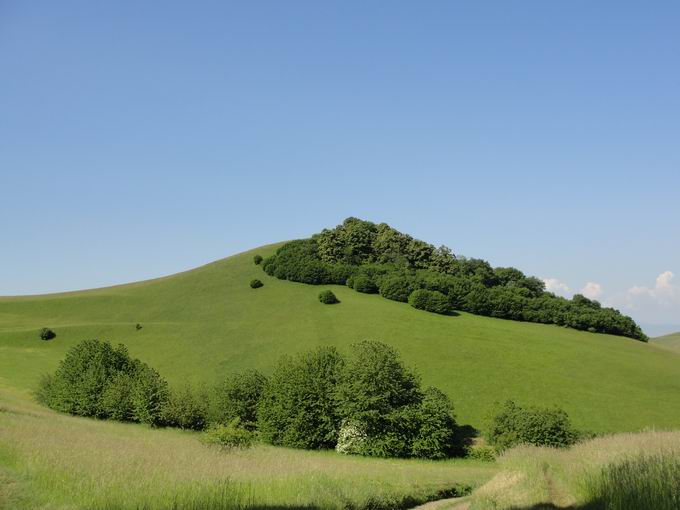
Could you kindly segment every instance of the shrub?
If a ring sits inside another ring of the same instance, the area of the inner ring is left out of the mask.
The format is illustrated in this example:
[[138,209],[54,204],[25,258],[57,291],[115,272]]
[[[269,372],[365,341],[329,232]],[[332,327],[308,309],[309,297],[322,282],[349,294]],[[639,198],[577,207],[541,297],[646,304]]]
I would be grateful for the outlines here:
[[439,291],[433,291],[425,289],[417,289],[411,293],[408,299],[409,304],[415,308],[418,309],[440,314],[451,314],[453,310],[447,297]]
[[136,330],[138,331],[142,329],[142,325],[139,323],[137,323],[135,327]]
[[334,304],[339,303],[339,301],[335,295],[331,290],[323,290],[319,295],[319,301],[324,304]]
[[210,427],[202,436],[202,441],[206,444],[216,446],[223,449],[248,448],[254,443],[254,436],[253,432],[242,427],[238,418],[235,418],[226,425],[219,424]]
[[253,260],[255,265],[259,265],[262,263],[263,259],[263,258],[261,255],[257,254],[253,257]]
[[411,277],[403,275],[391,275],[386,277],[381,281],[379,291],[382,296],[388,299],[403,302],[407,302],[410,295],[417,287],[415,280]]
[[373,294],[378,292],[378,288],[374,281],[370,277],[363,275],[359,275],[353,278],[353,288],[357,291],[363,293]]
[[362,454],[366,449],[366,444],[368,437],[362,424],[358,421],[344,420],[340,429],[335,450],[339,453],[346,454]]
[[48,341],[55,338],[56,337],[56,333],[51,329],[47,328],[42,328],[39,333],[40,338],[44,341]]
[[488,441],[497,448],[501,450],[520,444],[529,444],[539,446],[564,447],[574,444],[579,439],[579,433],[573,428],[566,412],[558,408],[522,407],[509,400],[500,407],[493,417],[488,433]]
[[263,282],[258,279],[254,279],[250,281],[250,287],[254,289],[256,289],[262,287],[263,287]]
[[488,462],[492,462],[496,460],[496,450],[492,447],[488,445],[480,444],[471,445],[466,448],[465,453],[467,458],[482,461]]
[[265,387],[258,405],[258,425],[261,438],[265,441],[277,445],[313,449],[335,447],[340,421],[335,402],[335,391],[345,361],[334,347],[322,347],[294,358],[286,357],[282,358]]
[[162,410],[163,420],[165,425],[171,426],[183,429],[198,430],[203,430],[207,425],[207,406],[204,398],[199,398],[188,385],[181,389],[171,393]]
[[248,430],[256,429],[257,413],[257,405],[268,379],[256,370],[252,369],[230,375],[213,389],[209,399],[208,418],[211,424],[227,425],[235,419],[239,420],[240,426]]

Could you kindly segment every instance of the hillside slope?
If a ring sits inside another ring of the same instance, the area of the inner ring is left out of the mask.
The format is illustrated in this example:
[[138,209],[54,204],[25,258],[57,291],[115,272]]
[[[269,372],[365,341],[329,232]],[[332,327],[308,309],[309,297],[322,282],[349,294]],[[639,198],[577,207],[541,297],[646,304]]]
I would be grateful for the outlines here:
[[[648,427],[680,427],[680,355],[659,347],[624,338],[576,331],[553,326],[523,323],[463,314],[453,317],[418,311],[405,304],[337,286],[332,288],[342,302],[333,306],[319,304],[317,297],[321,288],[269,278],[252,260],[253,254],[270,255],[278,245],[270,245],[170,277],[104,289],[40,296],[0,298],[0,384],[28,390],[35,387],[41,374],[54,369],[68,347],[87,337],[126,343],[132,355],[150,363],[174,384],[211,382],[226,372],[252,367],[269,372],[281,354],[298,352],[322,344],[333,344],[342,349],[360,339],[378,339],[398,347],[407,363],[416,366],[426,384],[438,385],[452,397],[460,421],[480,427],[494,402],[512,398],[524,403],[559,404],[569,412],[578,426],[597,431],[625,431]],[[38,339],[38,329],[45,326],[55,329],[58,338],[46,343]],[[266,286],[253,291],[247,283],[257,276]]]
[[650,340],[653,344],[666,348],[671,349],[675,351],[680,352],[680,332],[675,333],[654,338]]

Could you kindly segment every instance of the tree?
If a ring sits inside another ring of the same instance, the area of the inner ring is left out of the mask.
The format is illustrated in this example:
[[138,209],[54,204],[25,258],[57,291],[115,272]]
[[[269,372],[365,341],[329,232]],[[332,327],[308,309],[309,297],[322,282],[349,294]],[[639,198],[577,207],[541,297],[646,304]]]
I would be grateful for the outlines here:
[[335,389],[342,372],[344,360],[334,347],[321,347],[313,351],[303,354],[295,358],[285,357],[281,360],[265,387],[257,409],[258,424],[261,438],[265,441],[277,445],[308,449],[331,448],[336,444],[340,423],[340,418],[335,405]]
[[210,403],[208,413],[209,421],[214,424],[221,424],[226,426],[235,419],[239,420],[240,426],[249,430],[255,430],[257,419],[257,406],[267,382],[266,377],[256,370],[251,369],[229,375],[225,380],[215,386],[209,398]]

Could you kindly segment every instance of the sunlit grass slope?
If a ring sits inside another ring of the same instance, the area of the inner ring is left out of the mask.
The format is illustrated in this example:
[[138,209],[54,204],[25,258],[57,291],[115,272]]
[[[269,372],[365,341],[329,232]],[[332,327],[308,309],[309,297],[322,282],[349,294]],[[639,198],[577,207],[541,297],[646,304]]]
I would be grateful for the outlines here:
[[[321,344],[333,344],[346,351],[351,343],[363,339],[378,339],[397,347],[407,362],[417,368],[426,384],[438,385],[452,397],[460,421],[480,427],[494,402],[510,398],[526,403],[564,406],[578,426],[595,431],[626,431],[649,427],[680,427],[680,353],[625,338],[581,332],[553,326],[523,323],[463,314],[455,317],[434,315],[375,295],[361,294],[341,286],[332,288],[342,302],[332,306],[320,304],[316,296],[322,288],[269,278],[251,259],[256,252],[266,256],[276,249],[276,244],[217,261],[195,270],[160,279],[110,288],[43,296],[0,298],[0,384],[26,389],[34,388],[41,374],[53,370],[68,348],[80,340],[93,337],[127,344],[131,353],[155,367],[174,384],[211,382],[227,372],[252,367],[269,372],[281,354],[302,351]],[[38,337],[38,329],[45,326],[55,329],[58,338],[44,343]],[[257,277],[265,283],[264,287],[253,291],[248,281]]]
[[676,333],[654,338],[650,341],[656,345],[674,350],[680,352],[680,332]]
[[315,452],[260,446],[244,451],[220,451],[202,444],[197,433],[94,420],[61,415],[32,403],[16,391],[0,387],[0,508],[14,509],[153,510],[253,509],[268,510],[284,509],[405,508],[437,497],[466,491],[489,479],[496,472],[493,464],[467,460],[433,461],[391,460],[344,456],[333,452]]

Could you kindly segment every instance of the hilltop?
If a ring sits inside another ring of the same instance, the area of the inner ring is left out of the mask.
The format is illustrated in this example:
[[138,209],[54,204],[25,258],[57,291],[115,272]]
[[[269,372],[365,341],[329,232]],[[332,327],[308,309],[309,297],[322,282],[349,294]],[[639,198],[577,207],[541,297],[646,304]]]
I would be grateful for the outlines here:
[[[333,290],[342,303],[328,307],[317,300],[320,287],[270,278],[253,261],[254,254],[269,257],[282,245],[268,245],[189,271],[159,279],[107,288],[41,296],[0,298],[0,384],[29,391],[35,388],[42,373],[54,370],[67,348],[88,337],[125,343],[132,354],[157,368],[172,384],[213,382],[227,372],[253,367],[269,374],[280,355],[300,352],[318,345],[333,344],[345,351],[351,343],[364,339],[383,340],[400,350],[406,363],[416,367],[426,384],[435,384],[451,396],[460,422],[482,427],[494,402],[512,398],[520,402],[564,406],[577,426],[596,431],[628,431],[650,426],[666,428],[680,424],[680,354],[628,338],[573,330],[561,327],[483,317],[462,312],[456,316],[437,315],[375,295],[359,293],[344,286],[323,286]],[[41,341],[37,333],[41,327],[51,327],[57,335],[52,341]],[[254,291],[248,284],[253,277],[263,280],[265,286]]]
[[675,333],[653,338],[651,341],[653,344],[666,348],[671,349],[675,351],[680,352],[680,332]]

